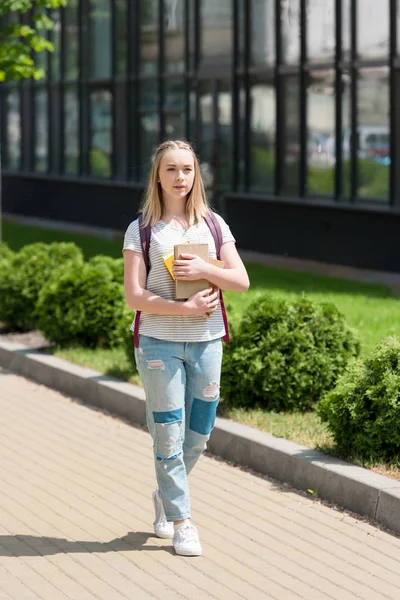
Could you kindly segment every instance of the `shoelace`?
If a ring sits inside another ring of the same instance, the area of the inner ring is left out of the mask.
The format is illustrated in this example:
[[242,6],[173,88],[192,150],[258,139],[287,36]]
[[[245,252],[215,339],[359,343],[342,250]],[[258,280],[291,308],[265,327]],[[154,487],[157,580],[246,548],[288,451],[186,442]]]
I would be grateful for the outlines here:
[[179,529],[179,533],[183,542],[188,542],[193,541],[197,542],[197,539],[196,532],[193,526],[189,525],[186,525],[186,526]]

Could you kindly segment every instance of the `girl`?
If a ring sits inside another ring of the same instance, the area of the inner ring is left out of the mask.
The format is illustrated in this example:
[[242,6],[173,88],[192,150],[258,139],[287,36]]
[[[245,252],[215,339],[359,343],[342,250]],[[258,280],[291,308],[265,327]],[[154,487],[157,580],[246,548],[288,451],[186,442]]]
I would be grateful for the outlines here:
[[123,246],[125,275],[124,282],[127,304],[132,310],[141,311],[138,346],[135,350],[136,364],[145,389],[148,427],[153,439],[155,466],[158,488],[153,493],[155,512],[154,531],[158,537],[173,538],[173,545],[177,554],[189,556],[201,555],[202,551],[197,530],[191,522],[188,476],[205,448],[214,424],[219,395],[219,387],[222,356],[222,337],[226,335],[217,288],[245,292],[249,286],[249,280],[244,266],[237,252],[234,239],[229,228],[222,218],[216,215],[222,234],[221,259],[225,264],[223,270],[191,254],[185,254],[173,263],[174,278],[181,280],[205,279],[210,282],[210,288],[196,294],[184,302],[174,300],[174,283],[161,257],[173,249],[174,245],[189,241],[193,243],[208,243],[210,258],[216,258],[216,248],[213,236],[205,220],[210,211],[207,201],[197,158],[190,144],[182,141],[168,141],[161,144],[156,151],[142,208],[142,227],[151,226],[149,253],[150,267],[148,273],[142,249],[138,219],[132,222],[126,232]]

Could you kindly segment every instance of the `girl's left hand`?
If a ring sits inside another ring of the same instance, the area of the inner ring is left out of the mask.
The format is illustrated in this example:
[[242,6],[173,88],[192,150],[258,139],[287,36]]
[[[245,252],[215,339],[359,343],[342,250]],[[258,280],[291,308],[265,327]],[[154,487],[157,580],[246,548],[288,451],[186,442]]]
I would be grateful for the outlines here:
[[173,273],[175,278],[179,280],[195,280],[207,278],[207,271],[209,264],[197,255],[187,254],[181,254],[180,259],[173,262]]

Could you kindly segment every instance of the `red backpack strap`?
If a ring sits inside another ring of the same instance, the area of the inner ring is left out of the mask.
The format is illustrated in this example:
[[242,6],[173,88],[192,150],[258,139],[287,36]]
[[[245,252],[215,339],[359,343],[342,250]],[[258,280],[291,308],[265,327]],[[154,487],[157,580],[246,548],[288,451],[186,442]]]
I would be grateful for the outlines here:
[[[150,268],[149,251],[151,235],[151,225],[144,226],[143,221],[143,217],[141,214],[138,219],[140,236],[142,251],[147,273],[148,275]],[[141,311],[136,311],[134,326],[134,344],[137,349],[139,345],[139,326]]]
[[[215,243],[217,259],[220,260],[220,253],[222,245],[222,231],[218,220],[214,212],[210,211],[204,218],[210,230],[213,237]],[[219,290],[220,301],[221,309],[225,330],[225,335],[223,338],[224,342],[230,342],[228,323],[226,311],[223,297],[222,290]]]

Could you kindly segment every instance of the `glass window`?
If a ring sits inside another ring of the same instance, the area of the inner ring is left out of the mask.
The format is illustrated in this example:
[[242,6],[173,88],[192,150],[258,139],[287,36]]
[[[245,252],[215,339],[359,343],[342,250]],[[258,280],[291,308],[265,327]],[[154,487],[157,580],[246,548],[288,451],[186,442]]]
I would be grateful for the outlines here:
[[360,71],[358,86],[358,101],[357,105],[358,117],[357,152],[358,160],[358,196],[363,197],[375,198],[388,201],[390,153],[389,97],[388,69],[383,67],[372,69],[367,69]]
[[334,183],[336,158],[335,133],[335,76],[334,71],[310,71],[307,93],[307,161],[308,166],[307,173],[307,191],[312,194],[334,194],[335,182]]
[[350,12],[351,6],[351,0],[342,0],[342,47],[343,59],[349,60],[351,53],[351,16]]
[[127,4],[126,0],[115,0],[116,28],[116,69],[118,74],[122,74],[126,73],[127,67],[127,49],[128,23]]
[[252,189],[259,189],[274,190],[275,155],[276,115],[276,102],[275,89],[271,79],[252,78],[250,86],[250,167],[250,183]]
[[7,101],[7,164],[9,169],[19,169],[21,158],[21,130],[20,107],[20,95],[18,90],[12,90],[6,95]]
[[252,64],[257,65],[273,65],[275,61],[275,0],[252,0],[251,5],[252,14],[251,15],[251,32],[252,36],[251,55]]
[[159,142],[160,132],[159,116],[157,112],[151,112],[153,113],[142,114],[140,118],[140,152],[141,162],[140,177],[141,181],[145,181],[150,170],[151,160],[154,153]]
[[164,8],[165,12],[164,18],[165,36],[165,70],[169,73],[183,73],[185,66],[184,58],[185,50],[185,33],[184,29],[185,17],[185,4],[184,0],[165,0]]
[[59,9],[56,9],[51,12],[51,17],[54,23],[54,26],[51,33],[52,37],[52,42],[54,47],[54,51],[51,55],[51,69],[52,77],[53,81],[58,81],[60,78],[60,74],[61,44],[61,15]]
[[140,52],[141,56],[140,65],[140,70],[142,74],[153,75],[157,74],[158,66],[158,44],[159,4],[158,0],[141,0],[141,23],[140,46]]
[[64,138],[65,142],[64,155],[64,167],[65,173],[72,174],[78,173],[79,169],[79,107],[77,87],[75,86],[70,86],[65,90],[64,101]]
[[66,79],[76,80],[78,77],[78,50],[79,46],[78,25],[78,15],[77,6],[78,0],[69,0],[67,5],[64,9],[65,13],[65,76]]
[[37,89],[35,93],[35,115],[36,119],[35,136],[35,163],[34,170],[40,172],[47,171],[48,167],[48,95],[46,89]]
[[282,191],[287,194],[292,195],[297,195],[299,191],[300,149],[300,92],[299,79],[297,75],[290,75],[282,77],[282,129],[280,133],[282,141],[283,160],[281,165],[282,173]]
[[90,3],[90,34],[91,56],[91,76],[95,78],[109,78],[111,74],[111,9],[109,0],[97,0]]
[[229,76],[232,63],[233,51],[233,16],[232,14],[233,4],[231,0],[202,0],[201,5],[201,69],[219,74],[224,74]]
[[230,184],[232,179],[232,99],[231,80],[219,82],[218,95],[218,129],[219,133],[218,140],[218,183],[223,184]]
[[343,194],[346,198],[351,196],[351,146],[352,142],[351,125],[351,94],[352,84],[349,71],[346,70],[342,76],[342,149],[343,171]]
[[357,9],[357,42],[358,46],[357,51],[359,56],[363,58],[380,58],[388,57],[389,47],[389,0],[380,0],[377,2],[374,0],[362,0],[362,2],[358,2]]
[[335,50],[335,0],[308,0],[307,5],[307,54],[310,61],[315,62],[333,61]]
[[157,110],[159,102],[158,97],[159,99],[158,92],[159,94],[158,81],[156,80],[141,80],[139,88],[139,101],[140,109],[144,111],[148,111]]
[[282,40],[282,56],[283,62],[290,64],[295,64],[299,62],[300,56],[300,0],[285,0],[285,2],[281,2],[281,18]]
[[90,174],[103,177],[110,177],[112,173],[112,93],[108,90],[95,90],[90,95],[90,104],[91,108],[90,115]]

